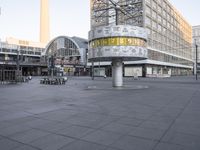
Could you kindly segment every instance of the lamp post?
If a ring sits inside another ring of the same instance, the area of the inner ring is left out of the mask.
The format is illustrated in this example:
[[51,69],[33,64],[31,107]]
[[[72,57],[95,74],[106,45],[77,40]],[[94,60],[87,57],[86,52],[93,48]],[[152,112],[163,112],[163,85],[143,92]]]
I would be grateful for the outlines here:
[[54,57],[55,56],[51,55],[50,60],[50,73],[52,79],[54,75]]
[[195,43],[196,55],[196,67],[195,65],[196,71],[196,80],[198,80],[197,71],[198,73],[198,63],[197,65],[198,61],[197,62],[198,58],[198,46],[196,42],[196,41],[195,39]]
[[[100,75],[100,57],[99,59],[98,68],[98,72],[100,78],[101,73]],[[100,50],[98,52],[100,55]]]
[[[91,69],[92,73],[91,76],[92,74],[92,80],[94,80],[94,61],[92,59],[92,71]],[[92,53],[93,55],[94,58],[94,52]]]
[[19,76],[20,66],[19,55],[19,51],[20,51],[18,46],[17,53],[17,59],[16,63],[17,69],[17,79]]
[[92,61],[92,80],[94,80],[94,61]]

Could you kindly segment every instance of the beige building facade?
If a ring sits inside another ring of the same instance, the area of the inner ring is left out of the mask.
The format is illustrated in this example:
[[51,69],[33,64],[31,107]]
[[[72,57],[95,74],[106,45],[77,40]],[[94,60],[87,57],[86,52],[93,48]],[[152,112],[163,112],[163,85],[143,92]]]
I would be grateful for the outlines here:
[[169,0],[146,0],[144,5],[145,11],[145,16],[144,14],[145,20],[144,25],[147,30],[149,35],[148,42],[149,52],[148,50],[149,60],[164,62],[163,63],[167,67],[167,63],[171,63],[175,67],[171,70],[174,75],[178,74],[178,75],[191,73],[192,65],[193,64],[192,57],[192,27],[184,18],[174,6],[170,4]]

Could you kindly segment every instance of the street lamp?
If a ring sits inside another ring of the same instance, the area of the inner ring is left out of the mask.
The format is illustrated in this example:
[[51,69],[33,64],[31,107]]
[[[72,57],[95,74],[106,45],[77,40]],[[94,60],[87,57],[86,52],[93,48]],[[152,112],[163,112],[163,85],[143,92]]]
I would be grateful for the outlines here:
[[20,48],[18,46],[17,51],[17,59],[16,63],[17,69],[17,78],[19,78],[20,65],[19,56]]
[[53,79],[54,74],[55,64],[54,60],[55,62],[54,58],[55,59],[54,55],[51,55],[50,60],[50,66],[51,76]]
[[196,71],[196,80],[198,80],[197,71],[198,73],[198,60],[197,62],[198,58],[198,46],[195,38],[195,43],[196,57],[196,67],[195,65]]
[[[92,59],[92,71],[91,69],[92,73],[91,71],[92,75],[91,73],[92,79],[93,81],[94,79],[94,61]],[[94,54],[93,52],[93,56],[94,58]]]

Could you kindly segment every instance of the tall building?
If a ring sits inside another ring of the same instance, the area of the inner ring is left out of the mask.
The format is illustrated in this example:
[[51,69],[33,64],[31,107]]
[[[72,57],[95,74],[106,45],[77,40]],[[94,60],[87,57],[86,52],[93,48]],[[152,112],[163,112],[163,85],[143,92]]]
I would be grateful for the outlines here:
[[49,42],[50,35],[49,28],[49,1],[47,0],[41,0],[41,4],[40,8],[41,6],[40,15],[40,42],[43,43],[47,44],[47,42]]
[[[127,25],[139,26],[147,29],[148,35],[148,42],[147,46],[148,50],[148,59],[146,60],[128,62],[124,62],[124,76],[131,76],[136,73],[140,76],[157,76],[186,75],[192,73],[193,66],[192,53],[192,27],[184,18],[176,8],[167,0],[104,0],[91,0],[91,28],[108,25],[112,26],[114,21],[117,20],[120,25]],[[105,72],[110,72],[110,63],[106,62],[100,62],[101,66],[105,68]],[[118,7],[117,13],[110,9],[113,4]],[[100,63],[96,63],[97,66]]]
[[[196,75],[196,52],[197,50],[197,63],[199,67],[200,65],[200,49],[199,51],[200,43],[200,25],[196,26],[193,26],[193,59],[195,63],[194,68],[194,72]],[[196,50],[196,44],[198,47]]]

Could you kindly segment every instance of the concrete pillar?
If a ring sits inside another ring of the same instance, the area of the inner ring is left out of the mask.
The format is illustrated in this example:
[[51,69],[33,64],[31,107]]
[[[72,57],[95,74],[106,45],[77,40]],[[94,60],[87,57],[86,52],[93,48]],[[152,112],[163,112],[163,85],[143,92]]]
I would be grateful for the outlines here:
[[116,59],[112,60],[112,81],[113,87],[122,87],[123,85],[123,63],[121,59]]
[[197,72],[196,65],[196,60],[194,63],[194,68],[193,66],[194,70],[194,74],[195,76]]
[[37,75],[40,76],[41,76],[41,68],[39,67],[37,67]]

